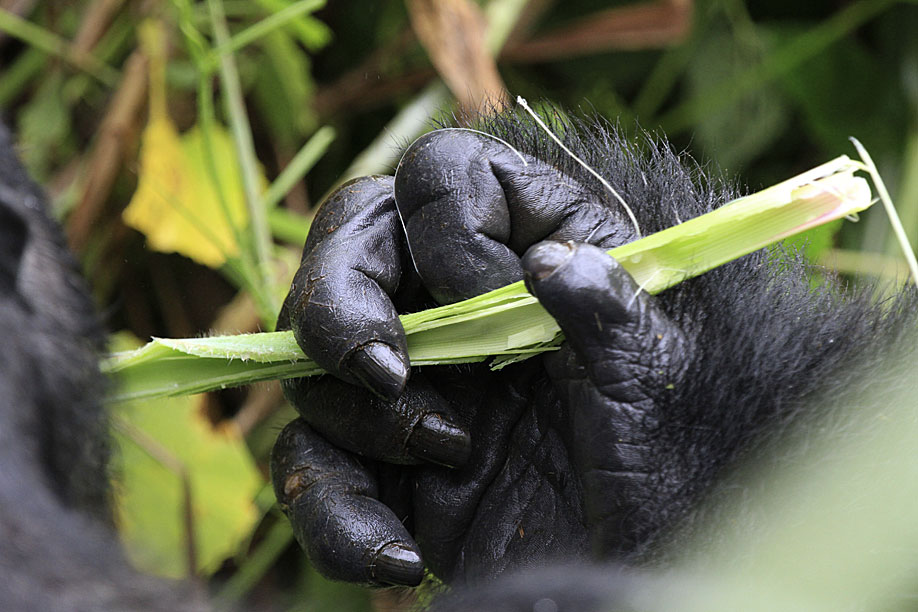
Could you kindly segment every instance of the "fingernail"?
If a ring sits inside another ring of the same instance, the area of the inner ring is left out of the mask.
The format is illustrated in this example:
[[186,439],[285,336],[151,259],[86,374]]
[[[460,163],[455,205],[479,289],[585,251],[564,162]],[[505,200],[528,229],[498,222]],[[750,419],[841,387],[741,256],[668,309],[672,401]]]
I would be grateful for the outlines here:
[[434,413],[429,413],[424,416],[415,427],[407,442],[407,449],[414,457],[450,467],[456,467],[465,464],[468,459],[471,449],[469,435],[461,429],[448,421],[441,415]]
[[378,552],[371,568],[371,578],[378,583],[393,585],[416,586],[422,581],[424,567],[420,556],[412,550],[399,543],[395,542],[387,545]]
[[379,341],[373,341],[355,350],[343,365],[343,370],[356,378],[376,394],[390,401],[398,399],[404,389],[409,373],[409,368],[406,362],[391,346]]
[[569,242],[565,243],[546,241],[532,247],[523,255],[522,264],[527,281],[544,279],[552,273],[572,256],[574,251],[574,244]]

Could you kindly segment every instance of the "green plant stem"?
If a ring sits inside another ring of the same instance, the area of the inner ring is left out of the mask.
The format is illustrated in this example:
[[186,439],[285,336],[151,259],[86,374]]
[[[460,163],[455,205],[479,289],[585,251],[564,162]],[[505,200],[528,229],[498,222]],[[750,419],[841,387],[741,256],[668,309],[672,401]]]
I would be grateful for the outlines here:
[[871,157],[867,151],[857,139],[852,137],[850,139],[858,151],[867,170],[872,177],[882,203],[887,213],[894,234],[909,266],[913,281],[918,287],[918,261],[912,249],[904,228],[894,207],[892,199],[887,190]]
[[399,160],[401,153],[394,143],[411,141],[433,127],[430,118],[437,115],[446,106],[450,99],[449,91],[442,81],[438,80],[429,85],[396,115],[370,144],[358,155],[341,175],[333,189],[353,178],[390,171]]
[[0,82],[0,107],[6,108],[10,103],[39,72],[46,68],[47,53],[33,47],[25,50],[16,60],[4,70]]
[[186,44],[189,53],[198,71],[206,71],[206,66],[209,46],[206,39],[197,28],[194,23],[194,13],[189,0],[172,0],[173,4],[178,12],[178,25]]
[[0,30],[35,48],[60,58],[77,68],[86,72],[108,87],[116,87],[120,75],[119,71],[101,61],[92,54],[77,50],[66,40],[38,25],[30,22],[6,10],[0,10]]
[[272,208],[268,214],[268,218],[272,233],[277,239],[300,248],[302,247],[311,225],[311,218],[292,212],[285,208]]
[[233,224],[228,202],[216,166],[213,144],[212,131],[215,124],[214,112],[209,84],[210,79],[205,72],[199,71],[198,96],[199,124],[202,134],[204,159],[209,179],[215,190],[218,202],[237,243],[240,247],[240,256],[238,260],[227,259],[226,265],[221,269],[237,287],[244,288],[253,298],[260,318],[264,321],[273,320],[274,314],[273,301],[265,294],[271,290],[263,286],[250,252],[243,248],[245,239],[240,228]]
[[526,7],[528,0],[491,0],[484,8],[484,13],[488,23],[488,29],[486,35],[486,43],[489,49],[495,56],[499,54],[511,32],[516,25],[523,11]]
[[241,599],[250,591],[274,564],[279,556],[283,553],[293,540],[293,534],[289,524],[286,520],[279,520],[274,523],[256,549],[225,584],[215,597],[215,609],[225,609]]
[[[284,25],[296,39],[309,51],[315,51],[322,47],[332,35],[324,24],[314,20],[308,25],[301,17],[288,22]],[[256,0],[256,4],[269,13],[279,13],[290,6],[289,0]]]
[[[918,116],[917,114],[906,136],[905,146],[901,164],[901,177],[897,192],[898,209],[902,224],[906,228],[911,228],[913,232],[918,228]],[[900,246],[892,235],[887,241],[886,252],[891,255],[899,252]],[[913,234],[910,243],[914,249],[916,243]]]
[[213,49],[214,56],[219,56],[225,54],[231,54],[241,49],[262,37],[267,35],[279,28],[286,26],[292,21],[304,14],[313,12],[325,6],[325,0],[300,0],[244,29],[231,37],[229,40]]
[[[262,323],[272,330],[277,310],[276,300],[270,289],[273,285],[270,263],[272,246],[270,232],[264,207],[260,196],[257,164],[251,132],[244,104],[241,86],[234,59],[230,53],[220,53],[220,75],[227,111],[239,161],[249,214],[256,272],[259,282],[261,298],[266,302],[269,313],[262,312]],[[222,0],[208,0],[213,31],[218,47],[226,45],[230,39],[222,8]]]
[[[106,28],[105,32],[93,48],[92,52],[99,60],[107,63],[123,54],[128,54],[135,44],[136,25],[134,17],[127,12],[123,12]],[[71,105],[83,99],[93,82],[92,77],[84,72],[75,75],[69,80],[64,89],[66,98]]]
[[268,210],[274,208],[280,201],[306,174],[323,155],[334,140],[336,134],[334,129],[328,126],[324,126],[318,130],[303,146],[280,173],[262,197],[264,205]]
[[178,14],[178,25],[198,74],[197,92],[198,124],[202,132],[203,156],[208,177],[215,190],[219,205],[233,233],[234,239],[240,247],[240,256],[237,260],[228,259],[221,271],[234,285],[244,289],[253,297],[259,317],[264,321],[272,323],[275,315],[274,304],[270,295],[270,286],[265,286],[252,258],[251,250],[244,248],[246,241],[241,229],[232,221],[228,201],[216,166],[212,136],[216,120],[213,104],[211,81],[212,76],[207,67],[208,50],[207,41],[192,23],[193,13],[188,0],[172,0]]
[[[692,56],[683,45],[679,47],[664,52],[643,84],[631,107],[633,112],[644,124],[649,124],[650,120],[657,112],[677,82],[678,78],[689,64]],[[684,45],[693,45],[694,38]]]

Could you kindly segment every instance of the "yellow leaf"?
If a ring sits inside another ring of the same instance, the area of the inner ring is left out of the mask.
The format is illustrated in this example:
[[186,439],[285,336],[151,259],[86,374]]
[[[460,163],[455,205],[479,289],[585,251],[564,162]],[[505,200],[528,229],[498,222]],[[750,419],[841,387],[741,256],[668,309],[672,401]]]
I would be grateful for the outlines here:
[[[159,21],[149,20],[140,25],[140,41],[150,65],[150,117],[142,137],[138,187],[130,203],[122,213],[125,223],[146,235],[149,248],[164,252],[178,252],[210,267],[219,267],[229,258],[237,256],[241,250],[237,238],[248,224],[248,214],[238,160],[231,136],[222,126],[214,126],[209,131],[209,142],[199,125],[180,136],[168,115],[166,100],[166,67],[167,55],[164,26]],[[212,164],[208,163],[208,152],[212,157]],[[260,176],[263,186],[267,182]]]
[[248,221],[243,188],[232,138],[224,128],[211,129],[212,155],[225,205],[221,203],[220,194],[211,180],[206,161],[205,146],[202,130],[196,126],[180,137],[168,117],[152,117],[144,132],[140,156],[141,166],[138,188],[123,214],[124,222],[145,234],[150,248],[163,252],[178,252],[210,267],[217,267],[240,252],[233,227],[243,229]]

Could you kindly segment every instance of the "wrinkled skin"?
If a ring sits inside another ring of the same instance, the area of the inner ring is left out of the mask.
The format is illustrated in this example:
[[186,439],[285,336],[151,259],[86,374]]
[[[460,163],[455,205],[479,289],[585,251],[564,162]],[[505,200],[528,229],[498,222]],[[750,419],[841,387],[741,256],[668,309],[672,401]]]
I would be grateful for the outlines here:
[[[881,355],[915,325],[916,295],[909,291],[878,307],[864,290],[844,292],[829,284],[815,291],[799,259],[770,260],[766,252],[755,253],[654,297],[646,296],[603,250],[634,240],[634,230],[615,197],[528,122],[505,116],[484,122],[494,136],[461,129],[439,130],[410,145],[394,177],[367,177],[345,184],[322,205],[306,242],[301,264],[279,318],[279,329],[292,329],[303,350],[331,374],[284,382],[285,394],[301,415],[280,434],[271,461],[276,495],[313,563],[331,578],[370,584],[418,584],[424,565],[453,585],[490,579],[508,570],[582,558],[610,560],[628,565],[649,563],[705,512],[703,503],[730,489],[725,470],[823,414],[815,395],[846,393],[875,368]],[[483,364],[409,370],[404,334],[396,315],[470,297],[521,279],[559,323],[566,338],[561,350],[492,372]],[[735,191],[653,140],[631,144],[603,123],[568,125],[566,143],[603,175],[633,208],[645,235],[708,211],[737,196]]]
[[[417,584],[424,559],[440,577],[491,576],[507,567],[585,553],[592,541],[604,555],[629,551],[649,472],[647,434],[657,418],[655,396],[680,379],[689,352],[683,333],[604,251],[633,238],[632,230],[555,169],[482,134],[442,129],[419,140],[406,153],[396,178],[370,177],[347,183],[322,207],[304,250],[303,261],[279,320],[279,328],[292,329],[305,351],[336,377],[288,381],[285,392],[304,417],[287,427],[275,448],[273,473],[278,494],[312,560],[332,577],[361,582]],[[568,341],[560,352],[494,373],[482,368],[429,368],[408,374],[407,350],[397,314],[430,304],[453,303],[524,278],[562,328]]]

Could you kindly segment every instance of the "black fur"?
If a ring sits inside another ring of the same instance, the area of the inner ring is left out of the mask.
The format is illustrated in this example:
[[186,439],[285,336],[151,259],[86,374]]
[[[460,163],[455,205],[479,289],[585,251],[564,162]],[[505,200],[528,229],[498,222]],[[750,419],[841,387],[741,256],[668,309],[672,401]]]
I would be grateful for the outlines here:
[[108,461],[110,455],[108,423],[101,402],[104,384],[96,362],[104,344],[103,330],[84,283],[55,223],[47,216],[45,199],[17,161],[9,133],[0,125],[0,361],[0,611],[66,611],[195,610],[201,607],[187,589],[142,576],[131,570],[110,527]]

